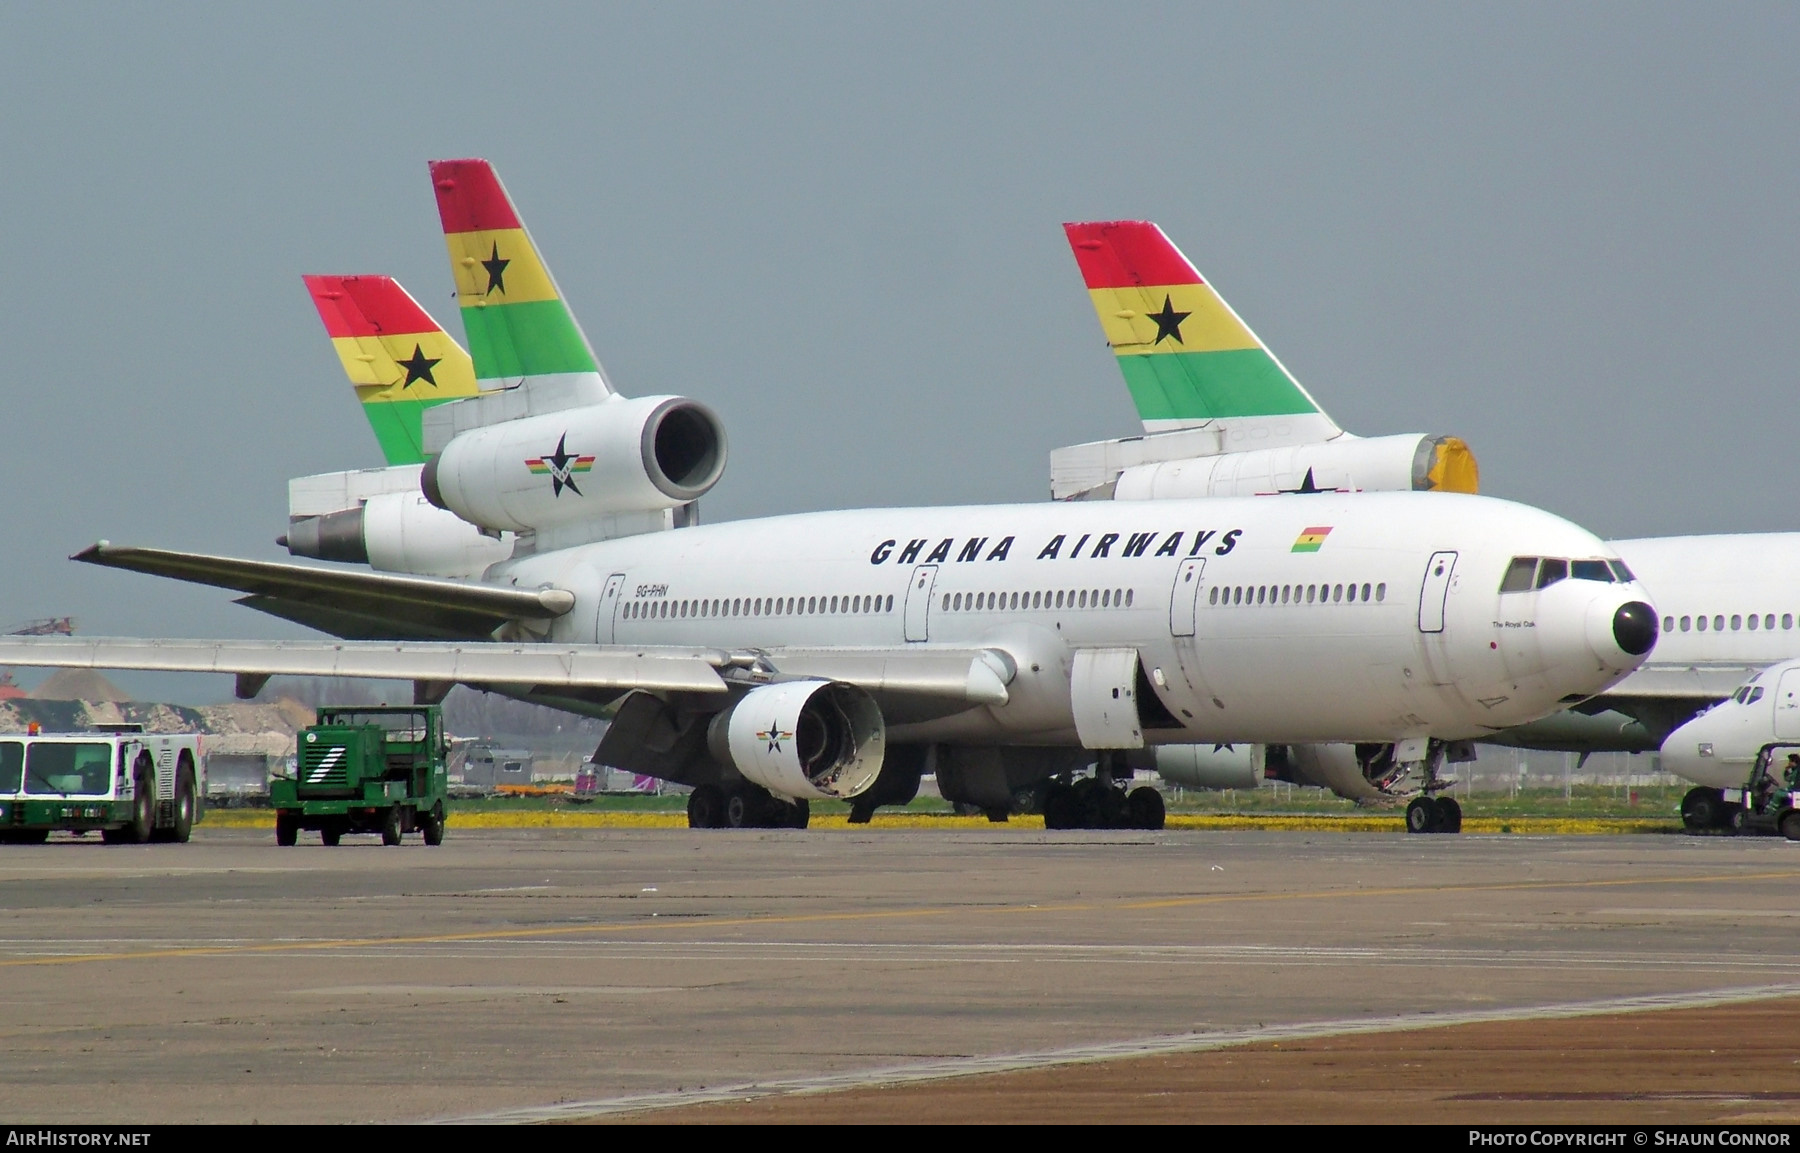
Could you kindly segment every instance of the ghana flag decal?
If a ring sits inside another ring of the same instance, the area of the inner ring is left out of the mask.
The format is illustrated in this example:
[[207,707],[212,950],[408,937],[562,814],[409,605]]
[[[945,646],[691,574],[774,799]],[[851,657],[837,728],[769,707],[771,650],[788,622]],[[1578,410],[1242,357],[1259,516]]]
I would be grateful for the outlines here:
[[573,317],[492,166],[482,159],[431,161],[431,174],[475,373],[483,389],[514,387],[533,378],[580,376],[600,400],[610,394],[589,343]]
[[1319,552],[1327,536],[1332,530],[1331,526],[1306,527],[1297,538],[1291,549],[1291,553]]
[[303,280],[389,465],[422,463],[421,412],[435,405],[475,395],[478,390],[470,357],[396,280],[383,276],[303,276]]
[[[1065,223],[1064,227],[1100,321],[1144,424],[1153,431],[1197,425],[1228,418],[1324,415],[1314,401],[1154,223],[1142,221]],[[1329,436],[1338,430],[1325,418]]]

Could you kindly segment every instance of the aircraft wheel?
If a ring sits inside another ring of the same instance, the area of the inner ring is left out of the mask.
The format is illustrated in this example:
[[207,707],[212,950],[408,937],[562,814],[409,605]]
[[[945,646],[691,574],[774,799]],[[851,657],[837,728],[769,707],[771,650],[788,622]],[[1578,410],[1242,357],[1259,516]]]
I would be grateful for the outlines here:
[[1068,785],[1056,781],[1046,790],[1042,807],[1046,830],[1064,830],[1078,827],[1080,812],[1079,802],[1074,790]]
[[724,792],[716,785],[704,784],[695,788],[688,798],[687,811],[690,828],[705,829],[724,827],[725,800]]
[[297,843],[298,825],[296,818],[290,811],[277,811],[275,829],[275,838],[278,846],[287,847],[293,846]]
[[876,806],[859,800],[852,803],[849,815],[847,819],[849,824],[869,824]]
[[1132,791],[1127,798],[1127,807],[1131,827],[1153,831],[1165,828],[1166,808],[1160,793],[1155,788],[1146,786]]
[[1697,785],[1688,791],[1681,803],[1680,810],[1684,826],[1690,832],[1700,832],[1713,828],[1718,818],[1723,803],[1717,790]]
[[1461,830],[1462,816],[1460,805],[1453,797],[1441,797],[1436,799],[1438,822],[1437,831],[1449,834],[1459,834]]
[[760,826],[758,807],[751,796],[740,790],[734,790],[726,798],[724,806],[724,825],[736,829],[756,827]]
[[1431,798],[1422,796],[1413,799],[1406,808],[1405,815],[1407,832],[1417,834],[1432,833],[1439,830],[1440,816],[1436,803]]
[[1010,816],[1010,810],[1006,807],[991,807],[983,810],[987,820],[991,823],[1008,823]]
[[1780,832],[1788,839],[1794,841],[1800,841],[1800,810],[1789,810],[1781,819],[1779,826]]
[[804,799],[787,804],[785,827],[804,830],[808,827],[810,819],[810,802]]

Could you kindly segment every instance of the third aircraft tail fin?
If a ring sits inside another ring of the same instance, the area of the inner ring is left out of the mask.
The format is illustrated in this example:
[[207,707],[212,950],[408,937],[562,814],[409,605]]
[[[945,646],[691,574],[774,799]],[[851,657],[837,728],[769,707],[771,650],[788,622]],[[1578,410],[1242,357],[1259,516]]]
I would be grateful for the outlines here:
[[1297,444],[1339,436],[1340,429],[1154,223],[1141,221],[1067,223],[1064,227],[1103,328],[1147,432],[1158,432],[1212,425],[1268,425],[1257,438]]
[[478,393],[471,358],[396,280],[383,276],[305,276],[304,281],[389,465],[420,464],[425,458],[421,428],[424,409]]

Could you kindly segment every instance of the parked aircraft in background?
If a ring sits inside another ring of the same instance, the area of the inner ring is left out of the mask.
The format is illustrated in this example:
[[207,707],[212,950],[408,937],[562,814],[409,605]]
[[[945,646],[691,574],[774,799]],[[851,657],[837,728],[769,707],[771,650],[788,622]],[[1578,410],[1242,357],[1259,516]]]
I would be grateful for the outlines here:
[[[1463,440],[1417,434],[1361,439],[1342,432],[1156,225],[1146,221],[1067,223],[1068,240],[1148,436],[1057,449],[1051,458],[1052,492],[1063,499],[1157,500],[1166,497],[1385,489],[1474,490],[1476,468]],[[1619,685],[1541,720],[1483,738],[1489,743],[1574,752],[1658,750],[1669,733],[1700,710],[1730,694],[1750,671],[1799,652],[1800,533],[1639,539],[1609,543],[1662,608],[1662,638],[1646,664]],[[1406,782],[1381,747],[1295,745],[1266,748],[1242,740],[1192,748],[1162,747],[1138,761],[1174,782],[1197,787],[1251,788],[1266,776],[1320,786],[1356,800],[1386,799]],[[1522,563],[1505,577],[1512,592],[1541,588],[1581,575],[1565,558],[1547,557],[1534,570]],[[1431,814],[1415,809],[1408,818],[1427,822]]]
[[1682,801],[1683,822],[1690,831],[1731,828],[1742,823],[1747,806],[1757,802],[1755,782],[1767,780],[1769,790],[1786,775],[1784,768],[1788,755],[1800,752],[1800,660],[1784,660],[1754,673],[1729,697],[1685,723],[1669,735],[1661,749],[1663,767],[1697,783]]
[[[412,679],[422,700],[462,682],[584,713],[618,707],[598,761],[693,786],[692,824],[804,824],[810,798],[850,799],[864,818],[876,803],[908,800],[928,767],[946,796],[1003,817],[1018,790],[1040,787],[1049,824],[1161,826],[1160,797],[1119,787],[1127,751],[1155,744],[1357,742],[1383,748],[1396,774],[1416,769],[1429,796],[1444,758],[1462,745],[1610,688],[1637,667],[1656,641],[1657,614],[1614,553],[1586,531],[1542,511],[1472,495],[1404,492],[825,512],[671,530],[724,471],[724,430],[706,407],[683,397],[624,398],[610,386],[491,168],[480,160],[431,166],[479,394],[420,410],[421,488],[428,501],[489,535],[513,533],[511,555],[473,581],[277,564],[96,544],[77,559],[242,590],[245,604],[350,639],[334,642],[0,641],[0,661],[39,665],[231,672],[248,693],[275,673]],[[1096,759],[1100,771],[1078,791],[1052,778]],[[413,370],[393,357],[389,390]],[[1535,579],[1561,562],[1564,580]]]

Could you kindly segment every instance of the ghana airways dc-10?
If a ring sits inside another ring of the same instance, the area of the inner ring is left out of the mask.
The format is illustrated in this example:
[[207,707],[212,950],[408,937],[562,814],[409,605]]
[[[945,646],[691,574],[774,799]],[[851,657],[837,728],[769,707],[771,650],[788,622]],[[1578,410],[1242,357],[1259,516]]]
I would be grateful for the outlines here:
[[[585,713],[614,713],[597,760],[690,785],[693,825],[804,825],[811,799],[847,799],[864,820],[876,804],[908,800],[929,768],[945,795],[1003,816],[1018,791],[1041,787],[1048,825],[1161,825],[1161,797],[1116,784],[1126,751],[1148,745],[1218,741],[1382,743],[1432,791],[1445,747],[1527,722],[1606,689],[1636,668],[1657,638],[1656,612],[1604,542],[1561,517],[1472,494],[1398,492],[834,511],[698,526],[689,514],[725,468],[725,434],[709,408],[683,397],[621,397],[606,379],[494,173],[482,160],[431,165],[478,389],[461,399],[435,395],[435,355],[403,324],[367,324],[348,296],[336,344],[393,401],[392,420],[426,457],[418,480],[429,505],[512,547],[473,579],[261,562],[97,544],[78,559],[237,589],[244,603],[345,639],[326,641],[68,639],[0,641],[0,661],[26,665],[236,673],[240,695],[278,674],[408,679],[426,701],[461,683]],[[1501,596],[1502,580],[1520,557],[1567,557],[1594,579],[1566,579],[1523,599]],[[1092,763],[1099,769],[1077,793],[1065,775]]]

